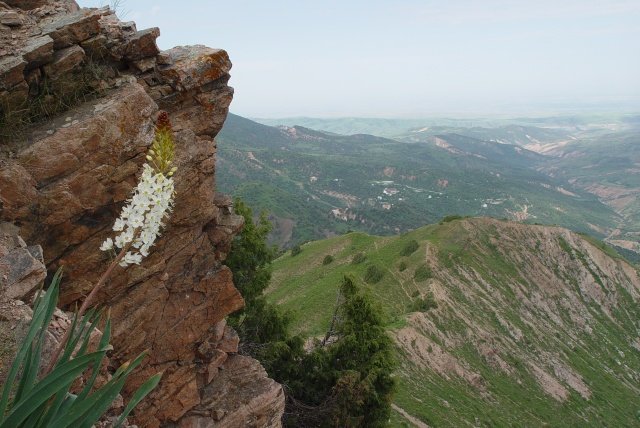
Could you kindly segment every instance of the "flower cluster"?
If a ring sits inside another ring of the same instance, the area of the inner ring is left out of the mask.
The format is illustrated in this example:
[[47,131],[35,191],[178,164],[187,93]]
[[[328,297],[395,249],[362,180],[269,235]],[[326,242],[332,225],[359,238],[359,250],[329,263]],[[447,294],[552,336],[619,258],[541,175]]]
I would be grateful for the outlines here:
[[163,220],[171,210],[173,204],[174,188],[173,176],[177,168],[171,166],[174,155],[174,146],[171,128],[165,113],[157,128],[154,141],[147,157],[148,163],[143,164],[143,171],[138,184],[134,190],[132,196],[123,208],[120,216],[116,221],[113,227],[114,232],[119,232],[115,239],[107,238],[99,248],[104,251],[111,251],[115,248],[121,251],[126,251],[119,262],[121,266],[125,267],[130,264],[139,264],[143,257],[147,256],[163,225]]

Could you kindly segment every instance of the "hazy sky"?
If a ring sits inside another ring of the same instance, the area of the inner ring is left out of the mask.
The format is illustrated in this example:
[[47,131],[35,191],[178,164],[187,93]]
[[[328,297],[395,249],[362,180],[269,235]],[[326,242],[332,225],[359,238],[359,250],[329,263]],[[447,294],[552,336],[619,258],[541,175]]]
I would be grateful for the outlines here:
[[[516,114],[556,110],[579,105],[606,110],[619,106],[640,110],[640,0],[362,0],[287,1],[241,0],[124,0],[124,19],[136,21],[139,29],[156,26],[162,30],[159,44],[162,49],[185,44],[201,44],[227,49],[233,63],[231,85],[236,89],[231,111],[251,117],[314,116],[369,116],[390,117],[465,114]],[[98,6],[110,2],[105,0],[78,0],[82,6]]]

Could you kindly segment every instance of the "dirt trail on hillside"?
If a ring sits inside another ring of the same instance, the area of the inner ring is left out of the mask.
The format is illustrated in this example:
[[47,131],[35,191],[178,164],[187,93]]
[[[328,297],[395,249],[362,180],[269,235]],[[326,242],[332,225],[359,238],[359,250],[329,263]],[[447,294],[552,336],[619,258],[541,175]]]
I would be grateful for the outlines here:
[[415,426],[419,428],[429,428],[429,425],[426,424],[420,420],[414,417],[409,414],[403,409],[395,404],[392,404],[392,408],[399,413],[406,419],[410,422]]

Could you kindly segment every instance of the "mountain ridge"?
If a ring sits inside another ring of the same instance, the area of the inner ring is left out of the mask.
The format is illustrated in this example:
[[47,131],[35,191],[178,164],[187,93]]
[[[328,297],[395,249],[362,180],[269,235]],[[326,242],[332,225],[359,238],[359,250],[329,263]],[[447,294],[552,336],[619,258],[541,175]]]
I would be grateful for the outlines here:
[[[627,426],[637,423],[636,412],[640,410],[640,325],[640,280],[637,269],[604,244],[559,227],[531,225],[485,218],[449,220],[394,237],[375,237],[353,233],[303,245],[301,253],[293,258],[288,252],[276,261],[268,299],[294,312],[296,331],[307,336],[322,335],[329,323],[336,288],[342,275],[351,273],[388,312],[388,330],[397,344],[400,366],[397,375],[400,387],[394,404],[412,417],[433,426],[581,425]],[[366,283],[366,272],[373,264],[384,273],[378,283]],[[405,426],[407,419],[396,409],[391,426]],[[419,245],[409,256],[402,256],[411,240]],[[363,254],[364,262],[352,264],[356,254]],[[333,263],[322,265],[325,256],[332,255]]]

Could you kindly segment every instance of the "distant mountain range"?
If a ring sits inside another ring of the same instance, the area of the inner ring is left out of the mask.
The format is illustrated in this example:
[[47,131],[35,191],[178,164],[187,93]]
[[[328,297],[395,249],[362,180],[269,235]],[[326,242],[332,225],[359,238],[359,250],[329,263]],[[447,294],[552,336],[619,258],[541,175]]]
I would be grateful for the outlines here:
[[[604,238],[631,251],[637,241],[639,176],[635,171],[640,163],[640,133],[633,120],[591,124],[587,119],[538,119],[545,127],[525,123],[499,124],[493,128],[476,126],[460,127],[458,122],[444,125],[419,125],[411,121],[362,119],[358,127],[369,129],[393,129],[397,138],[391,139],[365,134],[345,135],[298,126],[268,126],[230,114],[218,139],[218,186],[222,191],[244,198],[256,211],[268,210],[275,225],[272,241],[283,247],[352,230],[382,235],[400,233],[434,222],[449,214],[506,218],[533,223],[556,224]],[[335,123],[350,123],[349,118]]]
[[253,120],[262,124],[272,126],[302,126],[313,129],[346,135],[357,134],[369,134],[393,138],[404,135],[410,130],[416,130],[426,127],[444,127],[458,130],[458,134],[468,129],[491,129],[508,128],[513,126],[546,129],[560,129],[570,132],[593,127],[602,128],[615,124],[625,127],[631,126],[640,127],[640,114],[584,114],[582,115],[573,115],[513,118],[487,117],[406,119],[394,119],[351,117],[329,118],[296,117],[273,119],[258,118]]

